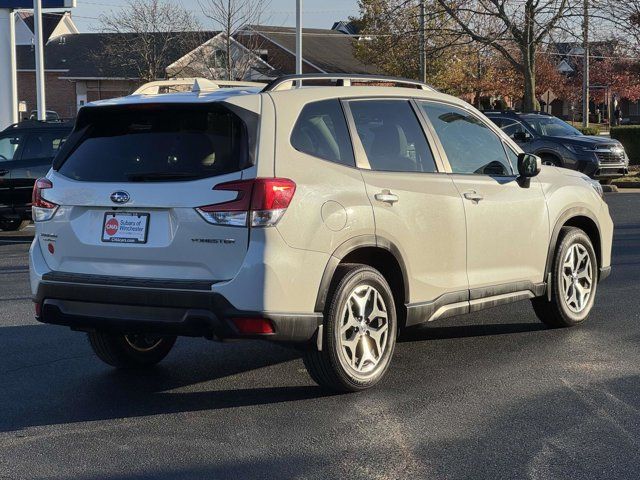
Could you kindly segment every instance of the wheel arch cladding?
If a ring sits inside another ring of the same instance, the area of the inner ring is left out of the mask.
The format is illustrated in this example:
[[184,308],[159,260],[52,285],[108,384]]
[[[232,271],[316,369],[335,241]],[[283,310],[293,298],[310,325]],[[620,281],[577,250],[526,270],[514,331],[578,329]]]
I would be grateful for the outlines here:
[[321,282],[315,308],[316,312],[323,312],[325,308],[331,283],[336,269],[340,264],[351,263],[358,263],[368,265],[379,271],[387,281],[393,293],[399,320],[398,325],[402,326],[406,315],[405,306],[409,298],[409,289],[408,276],[404,261],[398,249],[391,242],[383,241],[378,237],[377,242],[375,236],[366,235],[351,239],[341,245],[331,257],[325,269]]
[[563,227],[574,227],[579,228],[584,231],[591,241],[596,255],[598,267],[602,266],[602,256],[600,228],[595,216],[589,210],[581,208],[574,208],[563,213],[556,222],[552,234],[545,271],[545,278],[551,270],[554,255],[559,239],[560,232]]

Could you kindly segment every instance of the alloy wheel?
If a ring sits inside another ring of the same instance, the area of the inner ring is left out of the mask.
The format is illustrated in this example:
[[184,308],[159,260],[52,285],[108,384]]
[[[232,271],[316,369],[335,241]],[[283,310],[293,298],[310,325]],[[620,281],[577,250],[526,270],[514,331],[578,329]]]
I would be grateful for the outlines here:
[[360,285],[352,291],[347,300],[342,313],[339,334],[340,355],[343,362],[360,375],[366,375],[372,373],[380,363],[386,351],[389,341],[389,321],[386,303],[378,290],[370,285]]
[[576,243],[570,246],[564,258],[562,268],[562,282],[565,302],[571,311],[575,313],[579,313],[583,311],[589,303],[593,286],[593,269],[591,259],[587,250],[583,245]]
[[124,335],[125,340],[128,345],[135,350],[141,352],[147,352],[152,350],[158,346],[163,340],[162,336],[150,334],[136,334],[132,335]]

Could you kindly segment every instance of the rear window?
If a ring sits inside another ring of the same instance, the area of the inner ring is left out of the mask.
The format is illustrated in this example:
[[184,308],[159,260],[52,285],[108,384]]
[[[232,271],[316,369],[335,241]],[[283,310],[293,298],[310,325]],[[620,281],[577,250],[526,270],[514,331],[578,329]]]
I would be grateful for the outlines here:
[[85,110],[76,128],[84,131],[58,168],[60,173],[74,180],[100,182],[142,182],[197,179],[225,174],[240,170],[248,166],[246,125],[234,113],[219,105],[194,106],[168,105],[149,106],[105,107]]

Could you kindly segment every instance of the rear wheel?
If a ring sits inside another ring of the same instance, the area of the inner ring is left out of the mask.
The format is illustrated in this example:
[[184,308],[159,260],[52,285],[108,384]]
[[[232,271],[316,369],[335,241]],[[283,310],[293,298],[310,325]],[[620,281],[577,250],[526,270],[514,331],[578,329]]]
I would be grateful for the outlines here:
[[128,335],[99,332],[90,332],[88,336],[89,342],[96,355],[104,362],[116,368],[140,368],[149,367],[158,363],[166,357],[176,342],[176,336],[165,336],[150,334],[132,334]]
[[612,183],[612,179],[602,179],[599,181],[601,185],[611,185]]
[[540,297],[532,300],[535,313],[542,322],[551,327],[567,327],[580,324],[587,318],[593,306],[597,287],[597,277],[598,271],[597,258],[590,239],[583,230],[573,227],[563,227],[561,231],[553,262],[551,287],[550,301],[545,297]]
[[29,224],[29,220],[14,219],[10,220],[6,220],[2,219],[4,220],[0,220],[0,230],[7,231],[18,231],[23,229]]
[[363,390],[372,387],[382,378],[388,367],[394,350],[397,333],[397,319],[394,300],[389,286],[383,276],[376,270],[368,266],[348,263],[337,268],[329,299],[329,307],[326,311],[323,330],[322,351],[310,350],[305,354],[304,362],[312,378],[323,387],[342,392]]

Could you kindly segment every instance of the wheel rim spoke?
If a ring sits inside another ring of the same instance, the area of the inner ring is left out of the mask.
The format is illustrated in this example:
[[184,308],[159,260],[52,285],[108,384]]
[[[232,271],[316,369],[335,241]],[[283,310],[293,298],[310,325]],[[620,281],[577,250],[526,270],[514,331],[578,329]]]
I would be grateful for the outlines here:
[[387,306],[380,292],[375,288],[369,285],[360,285],[353,290],[347,300],[343,312],[339,335],[341,355],[349,366],[359,373],[369,373],[377,367],[384,355],[388,344],[388,336],[389,328]]
[[582,312],[588,305],[593,287],[593,268],[590,256],[586,248],[581,244],[576,243],[570,246],[563,260],[561,276],[562,288],[564,292],[565,302],[571,311],[578,313]]

